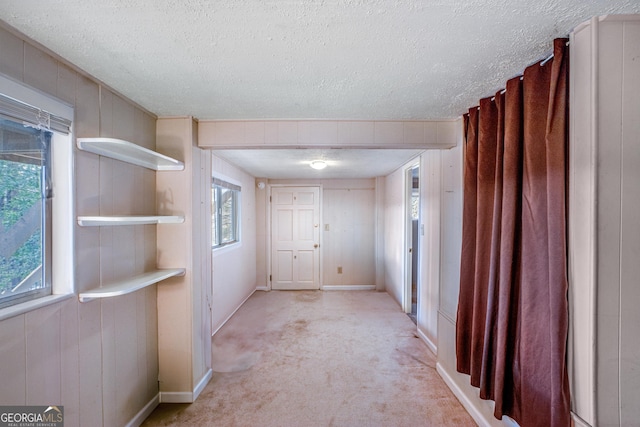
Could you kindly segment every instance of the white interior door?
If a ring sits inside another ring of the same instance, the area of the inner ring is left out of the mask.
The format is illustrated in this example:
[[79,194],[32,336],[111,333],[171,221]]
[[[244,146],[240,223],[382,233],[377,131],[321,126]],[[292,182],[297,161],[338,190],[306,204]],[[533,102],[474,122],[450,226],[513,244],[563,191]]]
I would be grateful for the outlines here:
[[320,285],[319,251],[319,187],[272,187],[271,196],[271,234],[272,254],[271,258],[272,266],[272,289],[281,290],[310,290],[319,289]]

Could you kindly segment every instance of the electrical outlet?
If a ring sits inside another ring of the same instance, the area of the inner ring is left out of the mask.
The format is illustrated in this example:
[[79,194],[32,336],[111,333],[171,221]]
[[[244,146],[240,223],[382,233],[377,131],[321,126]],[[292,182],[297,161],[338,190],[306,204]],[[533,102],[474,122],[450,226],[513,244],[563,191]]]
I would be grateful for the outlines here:
[[327,231],[331,230],[330,229],[330,225],[329,224],[325,224],[324,230]]

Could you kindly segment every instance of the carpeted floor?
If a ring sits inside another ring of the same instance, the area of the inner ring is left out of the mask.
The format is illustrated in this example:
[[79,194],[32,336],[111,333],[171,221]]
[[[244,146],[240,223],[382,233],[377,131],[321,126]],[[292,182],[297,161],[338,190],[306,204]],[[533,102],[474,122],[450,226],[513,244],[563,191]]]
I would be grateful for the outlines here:
[[387,293],[372,291],[274,291],[255,293],[221,329],[214,337],[212,355],[213,379],[193,404],[160,404],[142,426],[293,426],[300,427],[335,426],[476,426],[472,419],[440,378],[435,369],[435,357],[414,333],[416,327]]

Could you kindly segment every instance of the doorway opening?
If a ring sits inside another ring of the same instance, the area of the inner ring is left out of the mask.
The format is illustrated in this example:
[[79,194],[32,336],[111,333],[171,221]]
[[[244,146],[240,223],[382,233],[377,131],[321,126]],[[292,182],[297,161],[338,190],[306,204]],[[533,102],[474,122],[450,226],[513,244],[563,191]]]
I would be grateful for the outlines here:
[[417,322],[417,318],[419,275],[419,256],[420,200],[420,168],[418,163],[407,169],[406,176],[406,187],[407,191],[406,204],[406,236],[408,249],[406,259],[407,272],[406,277],[405,296],[405,311],[415,324]]

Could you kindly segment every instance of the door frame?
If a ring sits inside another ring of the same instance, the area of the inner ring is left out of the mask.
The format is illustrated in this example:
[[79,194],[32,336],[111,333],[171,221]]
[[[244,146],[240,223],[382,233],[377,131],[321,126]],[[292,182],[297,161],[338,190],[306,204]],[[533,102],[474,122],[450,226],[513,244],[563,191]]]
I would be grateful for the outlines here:
[[[323,225],[323,185],[320,183],[305,183],[299,182],[297,183],[287,183],[267,184],[266,213],[266,243],[267,283],[266,287],[268,291],[272,291],[272,249],[272,222],[271,207],[272,187],[317,187],[319,190],[319,224]],[[323,238],[322,227],[320,227],[319,238],[319,289],[323,290]]]
[[[420,248],[421,220],[422,216],[421,201],[418,205],[418,224],[419,228],[417,245],[413,241],[413,234],[410,202],[412,198],[413,182],[412,171],[417,167],[419,172],[419,179],[421,175],[421,157],[418,157],[404,168],[404,186],[405,190],[403,199],[404,219],[404,281],[402,301],[402,308],[405,313],[411,313],[412,305],[412,269],[416,268],[417,304],[416,318],[420,315],[420,287],[421,277]],[[413,254],[410,250],[413,247],[417,247],[418,253],[418,263],[414,267],[412,258]],[[419,183],[419,197],[422,197],[420,186],[420,180]]]

